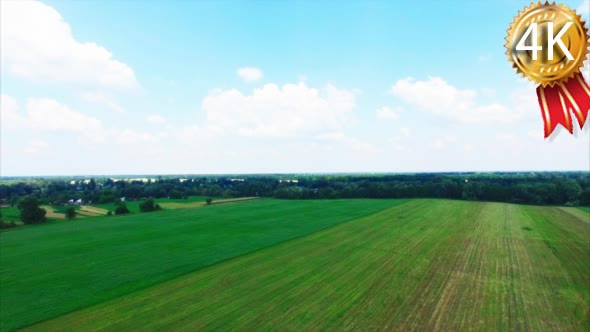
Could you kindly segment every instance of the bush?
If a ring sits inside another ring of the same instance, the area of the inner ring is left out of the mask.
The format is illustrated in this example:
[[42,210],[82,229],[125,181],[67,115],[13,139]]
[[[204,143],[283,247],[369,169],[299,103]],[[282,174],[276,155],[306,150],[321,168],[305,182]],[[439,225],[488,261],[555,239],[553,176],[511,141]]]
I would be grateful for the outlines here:
[[115,210],[115,214],[118,215],[126,214],[130,213],[130,212],[125,203],[121,202],[119,202],[118,205]]
[[139,208],[141,212],[149,212],[159,210],[162,208],[151,198],[149,199],[148,199],[139,205]]
[[46,221],[46,211],[38,206],[39,204],[36,198],[31,196],[27,196],[18,203],[18,209],[21,211],[20,216],[22,221],[27,224],[32,224],[41,223]]
[[173,199],[182,199],[183,197],[183,193],[181,191],[177,190],[172,190],[169,195],[170,198]]
[[0,221],[0,229],[4,229],[16,227],[18,225],[15,222],[11,221]]
[[67,219],[71,219],[75,218],[76,214],[76,211],[74,207],[68,207],[65,212],[65,215]]
[[206,199],[206,204],[209,205],[213,204],[212,203],[212,199],[213,198],[209,197]]
[[108,216],[112,216],[113,212],[112,214],[112,211],[108,211],[106,215]]

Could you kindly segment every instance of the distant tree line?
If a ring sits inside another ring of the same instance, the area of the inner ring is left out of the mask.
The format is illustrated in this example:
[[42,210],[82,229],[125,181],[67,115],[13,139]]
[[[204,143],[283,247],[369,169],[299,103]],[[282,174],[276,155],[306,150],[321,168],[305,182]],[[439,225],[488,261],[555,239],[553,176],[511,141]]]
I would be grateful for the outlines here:
[[[72,199],[82,199],[86,202],[99,203],[119,202],[121,197],[132,200],[166,197],[180,199],[190,196],[231,197],[259,196],[286,199],[384,198],[443,198],[482,201],[491,201],[543,205],[577,205],[590,206],[590,172],[527,172],[525,173],[438,173],[363,175],[355,174],[343,175],[265,175],[158,177],[152,181],[129,181],[106,178],[81,179],[59,178],[3,178],[0,185],[0,199],[5,203],[15,205],[24,197],[30,196],[36,198],[42,204],[63,204]],[[148,203],[145,207],[146,211],[158,208]]]

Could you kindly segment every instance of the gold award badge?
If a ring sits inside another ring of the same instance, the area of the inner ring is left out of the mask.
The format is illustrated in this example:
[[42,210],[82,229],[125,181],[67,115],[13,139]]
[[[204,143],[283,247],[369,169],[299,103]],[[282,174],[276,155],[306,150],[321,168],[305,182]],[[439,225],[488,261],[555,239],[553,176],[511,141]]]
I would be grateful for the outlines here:
[[506,52],[516,71],[525,77],[539,84],[537,88],[537,95],[544,123],[545,138],[549,136],[558,124],[562,124],[569,132],[573,134],[573,126],[570,111],[573,112],[581,129],[586,121],[590,107],[590,88],[579,71],[589,54],[590,37],[584,23],[576,12],[563,4],[559,5],[539,2],[523,9],[514,19],[507,31],[506,44]]

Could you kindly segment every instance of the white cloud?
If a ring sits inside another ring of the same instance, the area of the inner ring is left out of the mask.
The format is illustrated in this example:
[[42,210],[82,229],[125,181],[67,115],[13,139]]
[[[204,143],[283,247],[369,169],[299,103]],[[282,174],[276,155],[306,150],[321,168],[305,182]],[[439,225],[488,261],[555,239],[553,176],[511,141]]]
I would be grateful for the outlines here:
[[149,115],[146,117],[146,121],[152,124],[162,124],[166,123],[166,119],[163,117],[159,115]]
[[237,75],[245,81],[250,82],[256,81],[262,78],[262,72],[259,68],[251,67],[246,67],[242,68],[237,69]]
[[72,110],[68,106],[61,104],[55,100],[46,98],[38,99],[31,98],[27,101],[26,108],[28,117],[27,120],[33,128],[44,130],[57,130],[77,132],[82,132],[86,133],[102,129],[101,122],[97,119]]
[[41,151],[46,150],[49,148],[49,144],[45,141],[41,140],[32,140],[23,148],[23,152],[33,154]]
[[401,132],[403,136],[408,137],[411,135],[411,129],[409,128],[404,128],[406,127],[402,128],[401,127],[400,132]]
[[2,41],[1,63],[3,71],[8,71],[19,77],[35,81],[52,82],[64,82],[122,89],[132,89],[138,86],[133,70],[126,64],[114,59],[111,53],[103,47],[92,42],[80,42],[74,39],[70,26],[54,8],[37,1],[1,1],[0,37]]
[[85,92],[81,94],[82,99],[91,102],[104,105],[113,110],[119,113],[126,113],[126,110],[116,102],[112,100],[112,97],[100,92]]
[[19,108],[17,101],[12,97],[8,95],[4,94],[0,94],[0,117],[1,131],[4,132],[8,130],[19,128],[23,125],[23,119],[18,112]]
[[[126,145],[131,145],[139,143],[156,143],[169,136],[169,128],[156,132],[140,132],[130,128],[104,128],[100,120],[73,110],[53,99],[41,98],[29,98],[26,103],[23,112],[19,112],[19,105],[13,97],[2,94],[0,99],[2,112],[2,134],[5,128],[14,129],[9,136],[3,137],[3,141],[15,141],[16,133],[26,136],[41,134],[45,132],[75,133],[78,135],[73,142],[71,137],[53,135],[48,137],[60,140],[64,144],[70,144],[75,141],[80,144],[101,143],[105,146],[114,149],[120,148]],[[31,141],[22,151],[30,153],[38,152],[45,146],[36,141]],[[149,116],[153,120],[158,119],[165,120],[160,116]]]
[[255,89],[251,95],[245,95],[236,89],[212,91],[202,102],[202,108],[206,115],[206,126],[222,129],[226,132],[234,133],[245,136],[289,137],[307,133],[316,133],[340,129],[351,124],[353,119],[352,115],[355,104],[355,96],[353,92],[329,85],[321,92],[317,89],[309,87],[302,81],[297,84],[286,84],[281,87],[275,84],[267,84],[260,88]]
[[397,120],[399,117],[399,113],[401,109],[400,107],[393,109],[387,106],[383,106],[376,110],[376,116],[378,119],[391,120]]
[[80,134],[79,139],[86,141],[100,142],[105,140],[105,133],[103,129],[101,121],[95,118],[73,110],[66,106],[52,99],[42,98],[29,98],[24,108],[24,112],[19,111],[19,106],[17,102],[13,97],[3,94],[1,97],[1,111],[2,133],[11,132],[10,136],[3,136],[3,140],[9,140],[14,138],[14,134],[29,136],[46,131],[71,132]]
[[400,98],[406,103],[415,107],[420,110],[426,111],[435,115],[446,117],[455,121],[467,123],[513,122],[522,118],[529,113],[531,107],[536,106],[536,101],[531,99],[534,94],[519,95],[514,102],[514,106],[510,108],[499,103],[494,103],[481,105],[477,104],[477,91],[470,89],[461,90],[449,84],[441,78],[437,77],[432,77],[425,81],[416,81],[411,78],[403,79],[396,82],[391,89],[392,93]]

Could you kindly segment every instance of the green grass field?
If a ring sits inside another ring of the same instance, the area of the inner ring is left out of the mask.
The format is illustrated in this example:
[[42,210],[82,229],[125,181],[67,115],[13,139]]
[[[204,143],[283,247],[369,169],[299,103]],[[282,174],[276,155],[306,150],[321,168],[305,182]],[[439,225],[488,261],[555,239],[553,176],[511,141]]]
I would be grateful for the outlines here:
[[589,330],[590,323],[590,214],[578,208],[521,206],[508,204],[435,200],[361,200],[287,201],[264,199],[197,208],[89,219],[24,228],[0,234],[0,319],[2,331],[23,327],[39,331],[86,330],[244,330],[466,330]]
[[1,207],[0,209],[2,216],[2,220],[7,221],[20,221],[20,210],[16,207],[4,206],[6,207]]
[[29,330],[46,331],[104,329],[116,331],[145,330],[340,330],[558,330],[587,331],[590,327],[590,226],[588,214],[572,214],[568,209],[489,203],[431,200],[416,200],[274,246],[226,261],[154,286],[32,326]]
[[[204,203],[208,197],[206,196],[192,196],[185,199],[179,199],[161,198],[154,200],[160,204],[171,204],[169,203],[177,204],[200,203]],[[138,201],[128,201],[124,202],[132,214],[133,213],[139,213],[139,206],[144,200],[140,200]],[[106,209],[113,212],[116,208],[116,203],[105,203],[101,204],[92,205],[97,207]]]
[[262,199],[242,202],[214,205],[201,208],[173,210],[106,217],[96,217],[22,228],[0,233],[0,331],[9,330],[33,323],[123,295],[134,291],[231,258],[251,252],[343,222],[371,214],[405,201],[379,200],[288,201]]

